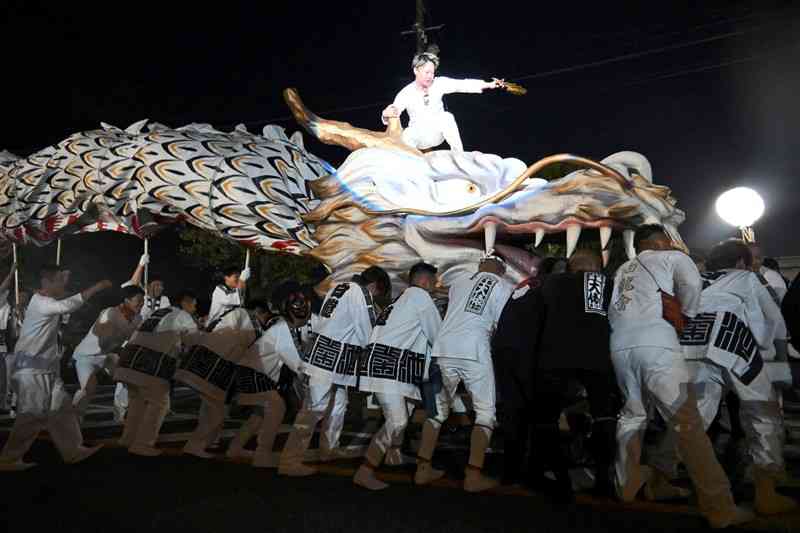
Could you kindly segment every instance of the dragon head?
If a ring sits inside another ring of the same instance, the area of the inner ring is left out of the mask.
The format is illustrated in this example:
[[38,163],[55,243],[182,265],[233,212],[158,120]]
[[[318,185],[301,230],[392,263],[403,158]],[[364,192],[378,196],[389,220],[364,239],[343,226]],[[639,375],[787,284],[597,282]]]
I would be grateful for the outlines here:
[[[632,256],[633,231],[639,224],[656,223],[663,225],[678,245],[684,247],[676,227],[685,219],[666,187],[653,185],[650,165],[641,154],[623,151],[605,158],[597,168],[609,167],[614,173],[585,168],[550,182],[530,176],[515,184],[528,171],[522,161],[474,152],[464,153],[440,151],[419,155],[379,148],[361,148],[351,154],[337,172],[311,183],[319,204],[303,218],[314,227],[313,238],[320,244],[309,252],[333,271],[332,281],[345,279],[371,265],[384,266],[402,286],[402,275],[415,263],[423,260],[438,266],[444,286],[456,277],[476,271],[480,258],[492,250],[506,259],[509,279],[516,282],[535,273],[539,258],[526,249],[532,243],[539,244],[546,234],[565,233],[568,256],[575,249],[583,229],[597,228],[604,249],[614,231],[622,232],[628,252]],[[585,159],[564,155],[553,160],[579,162]],[[500,195],[501,201],[484,201]]]

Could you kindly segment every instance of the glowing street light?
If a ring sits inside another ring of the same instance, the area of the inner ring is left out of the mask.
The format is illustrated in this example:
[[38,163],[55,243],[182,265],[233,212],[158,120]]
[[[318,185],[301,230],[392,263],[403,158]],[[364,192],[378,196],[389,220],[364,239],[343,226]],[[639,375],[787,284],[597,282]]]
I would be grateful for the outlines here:
[[726,222],[739,228],[744,242],[754,242],[754,233],[752,226],[764,213],[765,205],[760,195],[752,189],[745,187],[737,187],[722,194],[717,198],[715,207],[718,215]]

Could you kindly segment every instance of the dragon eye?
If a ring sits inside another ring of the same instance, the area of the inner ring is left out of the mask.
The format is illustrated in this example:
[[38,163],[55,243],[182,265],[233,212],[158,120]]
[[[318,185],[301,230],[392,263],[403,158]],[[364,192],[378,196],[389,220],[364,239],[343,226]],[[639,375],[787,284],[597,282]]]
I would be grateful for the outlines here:
[[478,190],[475,184],[471,183],[467,186],[467,191],[468,193],[473,194],[477,192]]

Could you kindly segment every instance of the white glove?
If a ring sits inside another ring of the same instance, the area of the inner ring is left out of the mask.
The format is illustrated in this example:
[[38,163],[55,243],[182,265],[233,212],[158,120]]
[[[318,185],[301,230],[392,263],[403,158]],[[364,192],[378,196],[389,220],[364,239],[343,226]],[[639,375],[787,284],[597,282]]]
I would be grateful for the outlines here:
[[149,264],[149,254],[142,254],[139,261],[139,266],[144,266]]
[[251,275],[251,271],[249,267],[243,270],[240,275],[239,279],[243,282],[244,282],[248,281]]

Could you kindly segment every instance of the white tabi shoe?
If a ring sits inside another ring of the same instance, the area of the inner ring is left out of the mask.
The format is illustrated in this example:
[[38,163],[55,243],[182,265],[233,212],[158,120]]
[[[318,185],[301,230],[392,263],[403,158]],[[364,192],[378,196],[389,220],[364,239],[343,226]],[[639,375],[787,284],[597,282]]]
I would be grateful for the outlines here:
[[90,447],[80,446],[76,455],[68,460],[64,461],[68,464],[76,464],[81,462],[85,460],[93,455],[99,451],[103,446],[102,444]]
[[133,445],[128,448],[128,453],[135,455],[147,457],[154,457],[162,455],[163,451],[157,448],[143,445]]
[[225,456],[230,459],[247,459],[249,460],[254,458],[255,452],[251,450],[249,450],[239,447],[229,447],[226,452]]
[[445,475],[445,471],[434,469],[429,461],[420,461],[418,463],[414,478],[414,483],[417,485],[426,485],[441,478]]
[[463,487],[465,491],[473,493],[486,491],[496,487],[499,485],[499,481],[495,479],[484,476],[481,471],[475,468],[467,468],[465,472],[465,477]]
[[671,484],[667,476],[657,470],[653,469],[651,476],[644,487],[644,496],[647,501],[665,501],[679,499],[687,499],[691,494],[690,490]]
[[332,462],[345,459],[351,459],[355,457],[348,455],[347,451],[341,448],[335,448],[330,450],[320,450],[319,455],[318,462],[325,463]]
[[353,478],[354,484],[373,491],[382,490],[388,488],[389,485],[376,478],[374,469],[371,468],[363,464],[357,471]]
[[183,449],[181,453],[204,459],[212,459],[215,457],[213,454],[209,453],[204,450],[197,447],[191,445],[187,443]]
[[27,463],[21,460],[13,461],[4,461],[0,460],[0,472],[24,471],[37,466],[37,463]]
[[712,529],[723,529],[728,527],[753,521],[756,517],[755,513],[738,506],[736,506],[731,509],[723,513],[711,513],[706,515],[706,518],[709,524]]
[[304,477],[313,475],[318,473],[318,470],[316,468],[308,466],[301,464],[296,465],[288,466],[279,466],[278,473],[281,475],[292,477]]

